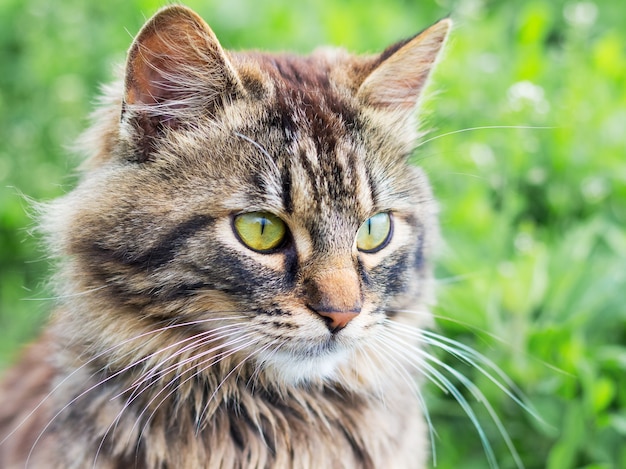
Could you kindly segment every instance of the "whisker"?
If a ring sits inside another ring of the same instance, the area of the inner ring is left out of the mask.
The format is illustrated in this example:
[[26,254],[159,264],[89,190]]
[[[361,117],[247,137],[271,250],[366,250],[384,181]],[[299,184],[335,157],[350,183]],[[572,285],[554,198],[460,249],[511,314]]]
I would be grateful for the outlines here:
[[[199,369],[194,373],[176,386],[165,396],[161,400],[155,407],[155,408],[148,417],[145,422],[140,433],[138,440],[141,440],[142,436],[147,428],[148,424],[156,412],[163,403],[184,384],[190,380],[203,373],[208,369],[223,360],[256,343],[256,339],[243,344],[223,355],[213,362],[209,363],[209,365]],[[197,418],[196,424],[197,432],[200,430],[200,423],[204,414],[208,408],[209,404],[216,394],[219,389],[227,378],[251,356],[255,353],[253,352],[235,367],[234,367],[222,381],[208,400],[203,410]],[[147,411],[149,406],[153,403],[157,396],[173,383],[173,379],[158,392],[156,396],[152,398],[138,417],[130,433],[134,430],[142,415]],[[208,359],[197,364],[198,367],[211,360]],[[180,376],[184,374],[194,370],[190,369],[183,372]],[[260,354],[267,346],[256,352]],[[271,342],[268,346],[272,345]],[[248,336],[254,334],[248,334]]]
[[[213,337],[209,341],[205,337],[215,333],[219,329],[229,328],[231,329],[239,327],[235,324],[231,324],[203,332],[177,342],[159,350],[151,354],[138,362],[131,364],[128,368],[137,365],[146,359],[162,353],[166,350],[190,340],[194,341],[190,344],[188,344],[180,350],[155,365],[145,374],[143,379],[139,378],[129,387],[110,398],[110,401],[119,398],[128,392],[133,390],[123,407],[105,432],[96,454],[96,459],[104,442],[104,440],[111,430],[116,428],[124,412],[136,398],[145,391],[149,389],[151,385],[151,381],[159,375],[163,375],[175,368],[182,366],[190,360],[197,359],[198,355],[182,362],[178,362],[165,370],[161,370],[157,373],[158,367],[170,360],[172,360],[189,350],[198,345],[207,345],[212,342],[220,340],[226,337],[225,335],[221,336]],[[221,347],[215,347],[211,350],[219,349]],[[141,385],[146,384],[142,389]]]
[[141,361],[144,361],[160,354],[170,349],[175,348],[186,342],[191,342],[151,367],[151,371],[145,374],[142,380],[133,382],[131,386],[125,389],[115,396],[111,397],[114,399],[127,392],[134,387],[140,386],[143,382],[148,381],[154,377],[156,373],[165,374],[183,363],[177,362],[163,369],[158,369],[167,362],[175,359],[179,356],[194,348],[197,344],[201,344],[205,345],[211,342],[217,341],[228,336],[228,335],[212,337],[218,332],[226,331],[239,328],[240,326],[236,324],[228,324],[220,327],[202,332],[169,345],[154,352]]
[[[426,317],[432,317],[440,321],[446,321],[463,327],[471,331],[477,335],[479,334],[507,346],[511,345],[497,335],[483,328],[478,327],[467,322],[451,317],[440,314],[433,314],[425,310],[394,309],[389,312],[402,313],[418,315],[422,315]],[[575,377],[572,373],[557,367],[543,360],[541,360],[531,355],[526,354],[527,358],[534,360],[549,368],[566,376]],[[395,325],[399,325],[396,321]],[[439,337],[443,337],[440,334]],[[513,382],[513,387],[515,387]]]
[[234,135],[246,141],[258,149],[261,154],[265,157],[265,161],[268,165],[271,170],[276,174],[280,174],[279,168],[278,168],[274,159],[264,147],[252,138],[238,132],[233,132]]
[[109,285],[104,285],[86,290],[76,293],[70,294],[60,295],[49,297],[41,297],[21,298],[21,301],[56,301],[65,299],[78,298],[83,296],[87,296],[91,294],[104,289],[109,288]]
[[[252,336],[252,332],[238,337],[226,342],[223,342],[204,351],[168,367],[169,371],[173,371],[174,369],[181,368],[190,363],[212,354],[218,351],[238,344]],[[198,362],[196,367],[204,364],[210,362],[210,360],[216,360],[209,366],[212,366],[220,361],[224,357],[221,353]],[[139,391],[139,392],[135,389],[129,398],[131,402],[127,402],[127,405],[136,399],[141,394],[151,388],[149,384]],[[167,384],[164,387],[155,397],[156,397],[170,385],[174,381],[172,380]],[[193,368],[189,370],[183,370],[181,374],[177,374],[176,377],[180,377],[184,374],[193,370]],[[126,392],[130,391],[134,386],[127,388]],[[162,377],[168,372],[162,372],[160,377]],[[147,405],[152,404],[153,400],[150,400]],[[218,339],[222,339],[229,336],[223,336]],[[181,384],[184,384],[188,380],[184,380]],[[124,394],[125,393],[119,393],[118,397]],[[166,398],[170,396],[172,394],[167,394]],[[213,340],[206,343],[216,342]]]
[[[388,312],[397,313],[401,313],[437,319],[439,321],[444,321],[456,324],[474,332],[475,333],[480,333],[500,342],[504,342],[500,338],[487,330],[476,326],[462,320],[441,314],[436,314],[425,309],[423,310],[399,309],[393,309]],[[395,322],[392,324],[399,325],[399,323]]]
[[[176,377],[181,378],[185,374],[197,370],[193,374],[178,384],[166,394],[156,406],[146,421],[140,435],[142,435],[148,423],[158,408],[173,394],[183,385],[221,361],[254,344],[256,340],[251,340],[225,353],[210,357],[205,360],[199,362],[195,367],[188,370],[184,370]],[[131,430],[131,434],[134,429],[150,406],[155,402],[157,398],[171,386],[174,382],[173,378],[159,390],[148,402],[144,407],[144,410],[137,416],[135,424]],[[215,351],[233,344],[222,344],[222,346],[214,348]],[[247,338],[253,335],[251,333],[238,338]],[[207,363],[210,365],[201,368],[200,367]]]
[[[425,344],[437,347],[476,369],[487,378],[523,409],[538,420],[545,423],[535,410],[531,407],[530,403],[523,402],[523,393],[519,388],[500,367],[491,360],[482,354],[468,346],[462,343],[428,330],[416,330],[407,326],[396,323],[389,325],[398,332],[417,339]],[[487,369],[480,365],[481,363],[495,373],[502,381],[501,382]]]
[[[102,438],[96,455],[96,459],[101,449],[105,439],[112,429],[114,430],[117,426],[123,414],[138,397],[142,394],[150,389],[151,383],[146,382],[150,379],[144,377],[141,382],[133,385],[110,399],[111,400],[121,397],[125,393],[135,388],[127,399],[124,405],[115,418],[108,427]],[[166,390],[166,389],[173,381],[173,380],[161,388],[161,389],[146,405],[144,412],[153,402],[160,393]],[[210,351],[215,351],[220,349],[229,345],[228,343],[215,347],[211,348]],[[221,336],[216,339],[208,342],[200,342],[204,345],[226,337],[227,336]],[[173,368],[182,366],[187,363],[187,359],[185,362],[178,362]],[[129,434],[129,438],[133,432],[135,427],[134,425]],[[143,388],[139,386],[142,383],[147,383]],[[138,421],[143,414],[143,411],[136,420]],[[195,356],[191,359],[197,359],[200,355]],[[165,397],[165,399],[171,395],[171,393]],[[175,355],[170,358],[174,358],[178,355]],[[152,372],[153,368],[149,371]],[[164,363],[165,361],[160,362]]]
[[[81,370],[100,358],[108,355],[115,350],[133,341],[146,337],[146,336],[161,332],[171,327],[170,325],[165,327],[143,333],[139,335],[125,340],[99,353],[83,364],[75,369],[52,389],[33,409],[0,443],[0,446],[2,444],[18,430],[33,414],[35,412],[68,380]],[[90,376],[93,376],[98,373],[94,373]],[[80,398],[82,396],[78,396],[76,399]],[[73,401],[67,404],[73,404]]]
[[[459,342],[429,331],[424,331],[424,338],[429,345],[433,345],[464,361],[479,371],[492,382],[523,409],[537,419],[543,422],[543,420],[531,406],[523,401],[518,395],[522,395],[522,392],[501,368],[482,354]],[[487,370],[480,363],[484,364],[495,373],[506,385],[505,386]],[[514,390],[515,393],[511,392],[506,386]]]
[[[402,378],[412,391],[418,400],[419,405],[428,428],[433,465],[436,468],[437,462],[435,439],[436,431],[433,423],[424,397],[419,387],[412,376],[398,360],[392,352],[386,355],[392,361],[391,366]],[[384,348],[389,350],[387,342],[395,339],[385,330],[381,337],[376,337],[377,342]],[[419,369],[420,373],[427,377],[431,382],[436,382],[425,370]]]
[[547,130],[554,129],[557,127],[547,126],[537,126],[515,125],[510,126],[504,125],[494,125],[490,126],[481,126],[466,128],[448,132],[429,138],[418,143],[416,149],[428,143],[447,136],[473,131],[482,130],[510,129],[533,130]]
[[[1,445],[26,423],[29,418],[63,385],[76,374],[95,361],[130,343],[152,335],[150,340],[154,339],[155,335],[179,327],[187,327],[213,321],[223,320],[226,318],[206,318],[206,319],[174,324],[169,324],[163,327],[148,331],[127,339],[99,353],[83,364],[75,369],[55,386],[22,420],[0,443]],[[126,371],[138,363],[135,363],[108,376],[85,390],[68,402],[58,411],[54,415],[44,427],[39,434],[32,445],[26,460],[25,464],[28,465],[34,449],[45,433],[59,415],[81,398],[103,384]],[[98,371],[93,372],[89,377],[93,377],[97,375],[99,371],[104,371],[104,367]],[[122,356],[130,355],[134,351],[129,351]]]
[[[418,371],[425,369],[429,372],[424,375],[430,379],[434,375],[449,391],[464,411],[474,426],[478,434],[485,452],[490,467],[498,468],[493,450],[485,433],[476,415],[468,402],[458,389],[447,377],[428,362],[431,361],[440,366],[458,379],[472,394],[477,400],[485,405],[485,400],[480,391],[474,390],[475,386],[456,371],[431,355],[410,343],[396,337],[388,346],[393,348],[398,352],[406,354],[410,349],[416,355],[411,355],[407,354],[407,358],[414,360],[410,362]],[[419,355],[428,361],[419,360],[419,365],[414,362]],[[482,401],[479,396],[483,397]]]
[[277,343],[276,347],[269,351],[269,353],[263,357],[261,361],[257,363],[253,372],[246,384],[248,387],[252,381],[252,388],[254,388],[264,364],[271,360],[272,357],[282,348],[283,344],[277,340],[273,342]]
[[[199,417],[197,424],[197,433],[201,427],[198,426],[204,417],[205,414],[208,410],[209,403],[214,399],[218,392],[229,377],[236,371],[250,358],[256,354],[260,354],[266,350],[274,344],[278,342],[278,339],[273,340],[258,350],[254,350],[243,359],[241,360],[239,364],[232,369],[222,380],[213,392],[207,401],[203,410]],[[257,341],[253,341],[251,345],[255,343]]]
[[[385,394],[383,390],[383,386],[382,377],[376,372],[377,368],[374,363],[372,359],[362,345],[357,343],[356,349],[351,352],[353,356],[353,361],[356,362],[357,358],[357,352],[359,357],[365,360],[369,369],[374,371],[369,375],[374,376],[376,381],[376,385],[378,397],[384,404],[385,400]],[[356,366],[354,371],[358,377],[360,366]]]
[[[407,342],[395,336],[395,340],[403,344],[415,353],[425,358],[429,361],[437,365],[455,377],[472,394],[474,398],[484,406],[502,437],[510,452],[517,466],[522,469],[523,464],[502,422],[493,408],[478,387],[462,374],[444,362],[413,344]],[[468,403],[460,394],[455,386],[437,370],[433,368],[430,370],[438,373],[453,388],[449,388],[455,398],[461,405],[479,433],[491,467],[498,467],[494,460],[491,446],[486,438],[482,429]],[[512,397],[510,391],[504,390],[508,396]],[[460,396],[464,402],[459,401]],[[395,330],[402,330],[400,327]],[[471,413],[467,413],[469,408]],[[519,399],[515,400],[519,403]]]

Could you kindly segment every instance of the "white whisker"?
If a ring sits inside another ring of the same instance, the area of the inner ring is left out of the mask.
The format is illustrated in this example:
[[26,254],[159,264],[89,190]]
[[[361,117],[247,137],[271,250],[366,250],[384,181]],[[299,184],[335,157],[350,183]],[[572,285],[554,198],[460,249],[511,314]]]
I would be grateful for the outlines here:
[[[475,413],[465,398],[454,384],[442,373],[429,363],[429,360],[440,366],[458,379],[472,394],[476,400],[488,406],[484,397],[469,380],[455,370],[445,364],[431,355],[412,344],[396,337],[394,342],[389,344],[389,347],[393,347],[397,352],[404,353],[411,351],[416,355],[411,355],[407,354],[407,358],[411,358],[414,361],[410,362],[419,370],[425,369],[429,372],[425,375],[430,379],[434,376],[446,387],[462,408],[474,426],[478,434],[486,454],[487,459],[490,467],[498,468],[493,450],[485,433]],[[419,360],[419,365],[414,362],[420,356],[427,360]]]
[[72,294],[58,295],[50,297],[26,298],[21,298],[21,301],[55,301],[67,299],[76,298],[87,296],[98,291],[109,288],[109,285],[102,285],[104,286],[97,287]]
[[[253,336],[251,332],[224,342],[220,342],[219,344],[192,356],[184,360],[176,362],[168,367],[168,371],[163,370],[159,371],[161,378],[166,374],[177,369],[184,367],[190,363],[198,361],[197,365],[189,370],[183,370],[181,374],[176,374],[175,379],[194,369],[213,360],[211,366],[218,362],[228,355],[221,352],[216,355],[212,355],[221,350],[226,349],[234,345],[237,345]],[[129,398],[132,402],[141,394],[151,388],[151,383],[147,383],[149,384],[138,392],[136,388]],[[173,380],[169,380],[171,381],[163,386],[166,388],[171,384]],[[129,392],[134,386],[127,388],[125,392]],[[208,355],[209,359],[199,360]],[[211,339],[206,345],[216,341]],[[229,336],[223,336],[218,339],[222,339]],[[118,395],[119,397],[125,393],[123,392]],[[154,397],[157,397],[163,389]],[[186,380],[180,384],[185,384]],[[229,353],[233,350],[230,348]],[[166,397],[170,397],[169,393]],[[152,403],[151,400],[148,405]]]
[[[110,400],[118,398],[132,389],[134,389],[115,418],[108,427],[101,440],[100,445],[96,454],[96,459],[105,439],[109,432],[117,426],[123,414],[138,397],[151,388],[152,382],[147,382],[149,378],[144,378],[139,383],[135,384],[111,398]],[[136,424],[143,414],[159,395],[167,389],[173,381],[172,380],[160,388],[160,390],[146,405],[143,412],[137,417]],[[206,355],[206,351],[202,353],[182,362],[178,362],[171,368],[178,368],[184,366],[190,360],[196,360],[201,356]],[[215,351],[233,344],[226,343],[211,348],[210,353]],[[201,342],[200,345],[205,345],[216,340],[212,340],[207,342]],[[176,377],[179,377],[192,370],[186,370]],[[165,396],[164,400],[176,391],[175,390]],[[129,437],[134,432],[135,425],[129,433]],[[138,385],[142,383],[148,383],[142,388]],[[218,339],[224,338],[226,336],[220,336]],[[170,358],[172,359],[176,357],[176,354]],[[163,363],[167,360],[160,362]],[[162,400],[159,405],[163,402]]]
[[[187,370],[183,370],[181,374],[175,377],[180,378],[186,374],[195,371],[194,373],[171,389],[157,404],[155,408],[147,419],[141,432],[142,436],[146,426],[158,408],[183,385],[201,374],[221,361],[229,357],[250,346],[255,344],[256,340],[251,340],[241,344],[225,353],[210,357],[200,362],[192,368]],[[136,421],[129,435],[131,435],[137,424],[148,409],[162,393],[166,391],[174,382],[173,378],[159,390],[148,402],[144,407],[144,410],[137,416]],[[231,344],[226,343],[218,347],[213,347],[213,352],[222,348],[230,346]],[[253,335],[250,333],[236,339],[237,343],[241,342],[242,338],[245,339]],[[208,366],[202,366],[208,363]]]
[[[50,397],[70,379],[76,374],[86,367],[100,358],[108,356],[114,351],[131,343],[147,337],[151,340],[155,338],[155,334],[160,334],[164,332],[175,328],[201,324],[213,321],[224,320],[224,318],[208,318],[208,319],[172,324],[142,333],[136,336],[126,339],[119,343],[97,354],[80,366],[75,369],[52,389],[24,418],[0,443],[0,446],[17,431]],[[139,363],[136,362],[108,376],[85,390],[68,402],[58,411],[53,416],[43,428],[33,443],[26,460],[27,466],[36,446],[47,430],[58,417],[63,412],[81,398],[103,384],[127,371]],[[126,356],[134,353],[130,351],[121,356]],[[96,375],[99,371],[95,371],[90,376],[90,378]]]
[[[396,341],[402,344],[418,355],[433,363],[452,375],[472,394],[474,398],[484,406],[506,444],[517,466],[521,468],[523,464],[505,428],[497,414],[489,402],[479,388],[462,374],[444,362],[434,356],[414,345],[396,336]],[[497,467],[497,463],[494,459],[492,448],[487,439],[471,408],[463,396],[459,393],[457,388],[441,373],[433,367],[424,363],[421,359],[420,363],[427,367],[431,373],[436,373],[465,411],[477,430],[484,448],[491,467]],[[524,408],[528,408],[519,399],[515,397],[496,380],[493,382],[498,385],[507,395],[511,397],[520,405]],[[402,332],[407,330],[394,324],[395,330]],[[419,338],[420,334],[416,332],[410,336],[414,338]],[[472,364],[473,361],[467,362],[465,359],[466,363]],[[459,355],[454,354],[458,359]],[[438,345],[433,342],[432,345]],[[450,352],[449,346],[447,351]]]
[[[203,373],[210,368],[221,361],[256,343],[256,340],[251,340],[233,349],[229,350],[226,354],[220,355],[213,362],[210,362],[211,358],[217,357],[212,357],[197,364],[195,368],[183,371],[180,376],[181,377],[186,373],[196,370],[195,372],[168,392],[157,404],[152,412],[147,418],[143,426],[138,439],[139,442],[146,429],[148,424],[161,405],[184,384],[199,375]],[[198,432],[202,416],[207,409],[209,404],[216,394],[226,379],[252,355],[256,352],[253,353],[245,358],[234,368],[227,375],[218,386],[207,402],[203,410],[197,418],[196,426]],[[163,391],[164,391],[173,383],[172,379],[169,383],[162,387],[160,391],[144,406],[144,409],[136,419],[135,423],[129,433],[129,437],[140,420],[149,407]],[[209,362],[209,366],[200,367]],[[247,337],[254,334],[248,334],[244,336]],[[266,347],[257,352],[263,351]]]
[[261,359],[256,365],[253,372],[245,385],[249,386],[251,382],[254,389],[260,373],[263,368],[264,364],[272,360],[272,359],[281,348],[284,344],[275,339],[276,346],[261,358]]
[[[193,340],[192,344],[187,344],[184,348],[169,356],[152,367],[149,372],[145,373],[143,378],[138,379],[129,387],[120,392],[109,399],[111,401],[121,397],[132,390],[123,407],[115,418],[111,423],[106,430],[96,453],[96,460],[106,437],[112,429],[115,429],[121,418],[124,412],[130,405],[134,401],[144,392],[151,388],[152,381],[174,369],[183,366],[189,361],[198,359],[199,355],[194,356],[182,362],[177,362],[164,370],[157,370],[160,366],[168,361],[173,360],[177,357],[196,346],[201,345],[205,346],[212,342],[218,341],[228,336],[213,337],[209,341],[205,336],[209,336],[219,330],[227,328],[231,329],[239,327],[235,324],[231,324],[211,330],[205,331],[172,344],[167,347],[160,349],[139,361],[130,365],[127,369],[131,367],[136,366],[140,363],[169,349],[179,345],[189,340]],[[223,344],[210,350],[214,351],[217,350],[225,345]],[[147,384],[142,388],[140,385]]]
[[[503,370],[485,356],[468,346],[459,342],[428,330],[416,330],[396,323],[391,326],[399,333],[415,338],[428,345],[435,346],[474,368],[486,377],[524,410],[540,421],[544,422],[534,409],[520,398],[522,392],[508,376]],[[498,379],[488,370],[481,365],[481,363],[485,365],[497,375]]]
[[420,142],[416,147],[416,149],[428,143],[441,138],[448,136],[472,131],[483,130],[494,130],[511,129],[534,130],[548,130],[553,129],[556,127],[546,126],[537,126],[515,125],[511,126],[501,125],[495,125],[491,126],[482,126],[466,128],[448,132],[429,138]]
[[[136,387],[138,387],[144,382],[149,381],[156,376],[165,374],[185,363],[186,362],[177,362],[163,369],[160,368],[167,362],[173,360],[192,349],[198,344],[205,345],[222,339],[228,337],[228,335],[216,335],[217,332],[236,330],[241,326],[234,324],[228,324],[220,327],[202,332],[171,344],[154,352],[140,361],[146,361],[171,349],[177,347],[186,342],[190,342],[151,367],[150,371],[144,374],[144,378],[139,380],[134,381],[130,387],[123,390],[118,395],[111,397],[114,399]],[[192,360],[193,358],[187,360]]]
[[[238,365],[237,365],[225,376],[209,398],[202,412],[199,416],[199,419],[197,423],[197,432],[200,428],[199,425],[208,409],[209,403],[214,399],[218,392],[229,377],[236,371],[250,358],[256,354],[260,354],[276,343],[277,343],[277,339],[263,346],[260,350],[254,350],[240,361]],[[251,345],[255,343],[256,341],[249,344]],[[241,347],[238,351],[243,349]],[[202,370],[203,372],[206,368]]]
[[[434,426],[424,397],[418,385],[413,377],[398,360],[395,355],[397,351],[393,353],[387,353],[387,358],[391,360],[391,367],[399,373],[403,380],[413,392],[417,399],[428,428],[433,464],[434,468],[437,464],[435,439],[436,431]],[[387,342],[393,342],[394,338],[386,330],[384,335],[376,338],[378,343],[384,348],[391,350]],[[422,367],[418,370],[430,380],[434,381]]]

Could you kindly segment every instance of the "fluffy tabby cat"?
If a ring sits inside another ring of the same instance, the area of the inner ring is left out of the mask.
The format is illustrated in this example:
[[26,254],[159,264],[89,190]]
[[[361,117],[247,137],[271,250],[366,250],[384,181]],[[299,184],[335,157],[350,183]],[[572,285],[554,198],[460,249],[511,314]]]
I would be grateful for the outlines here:
[[0,468],[418,468],[429,462],[428,427],[416,378],[435,373],[423,348],[432,293],[430,256],[437,231],[436,206],[423,173],[407,161],[418,139],[416,107],[452,24],[447,19],[375,56],[352,56],[340,50],[323,49],[309,56],[225,51],[207,24],[186,7],[172,6],[161,10],[145,25],[130,48],[123,84],[111,88],[85,140],[88,159],[78,188],[45,208],[44,223],[53,253],[59,259],[58,308],[43,335],[5,377],[0,392]]

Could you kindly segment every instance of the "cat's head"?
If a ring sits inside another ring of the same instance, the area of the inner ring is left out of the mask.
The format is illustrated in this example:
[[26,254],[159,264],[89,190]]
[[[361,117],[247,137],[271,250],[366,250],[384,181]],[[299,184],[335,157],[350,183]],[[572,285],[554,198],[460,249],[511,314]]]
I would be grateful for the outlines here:
[[425,304],[431,294],[429,256],[436,230],[435,207],[425,176],[407,161],[417,138],[416,108],[451,25],[446,19],[418,35],[371,56],[352,56],[340,50],[320,50],[308,57],[225,51],[204,21],[188,9],[176,6],[162,10],[146,24],[130,48],[122,96],[114,95],[91,132],[90,159],[79,187],[55,204],[48,217],[58,248],[66,258],[67,313],[92,332],[106,334],[112,343],[164,324],[177,325],[178,338],[213,330],[206,342],[253,364],[261,374],[273,375],[286,383],[334,379],[353,357],[375,347],[388,322],[410,317],[413,322],[424,322]]

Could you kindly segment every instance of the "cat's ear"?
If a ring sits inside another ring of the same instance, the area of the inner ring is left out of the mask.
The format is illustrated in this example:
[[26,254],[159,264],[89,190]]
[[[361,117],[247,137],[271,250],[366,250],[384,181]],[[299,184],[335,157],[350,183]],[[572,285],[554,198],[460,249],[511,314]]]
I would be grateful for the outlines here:
[[142,111],[149,116],[144,125],[171,125],[201,110],[209,113],[227,99],[231,99],[244,90],[236,72],[212,30],[195,12],[183,6],[170,6],[161,10],[144,25],[129,50],[125,76],[124,105],[126,109]]
[[377,57],[374,68],[364,80],[358,89],[357,96],[363,104],[386,111],[407,113],[415,109],[430,74],[440,55],[452,25],[452,20],[444,19],[409,40],[403,41],[390,47]]

